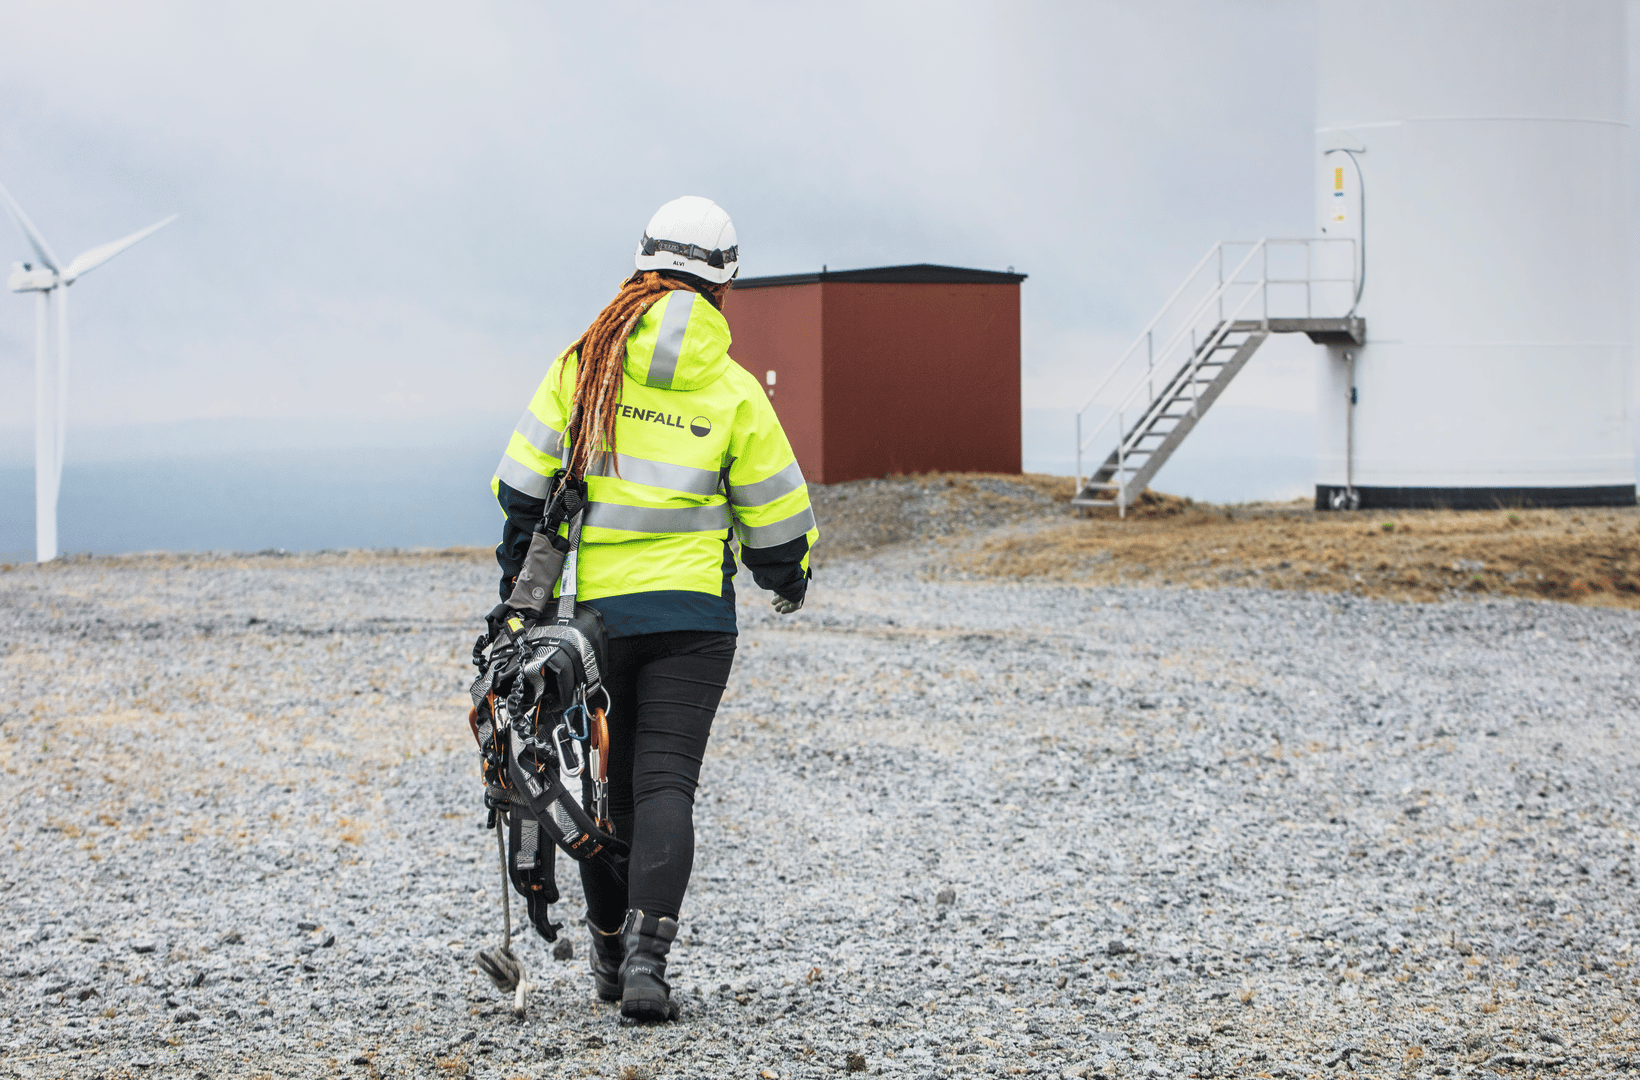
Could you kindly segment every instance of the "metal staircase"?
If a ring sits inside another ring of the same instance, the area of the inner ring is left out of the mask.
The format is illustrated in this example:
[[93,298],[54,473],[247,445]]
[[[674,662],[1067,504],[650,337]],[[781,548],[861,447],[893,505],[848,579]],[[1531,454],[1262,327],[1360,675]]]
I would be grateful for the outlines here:
[[[1122,515],[1271,333],[1303,332],[1320,344],[1362,343],[1365,339],[1365,321],[1352,315],[1360,287],[1353,239],[1222,241],[1210,250],[1077,412],[1077,492],[1071,503],[1079,507],[1114,507]],[[1101,464],[1089,477],[1082,473],[1084,454],[1100,439],[1116,441]],[[1105,417],[1084,434],[1084,415],[1102,400],[1109,405]],[[1271,317],[1272,291],[1278,312],[1286,305],[1296,309],[1293,315]],[[1228,253],[1248,252],[1227,273]],[[1316,316],[1317,309],[1343,312],[1336,316]],[[1279,275],[1271,275],[1272,251]],[[1118,383],[1124,371],[1135,378]],[[1302,315],[1296,312],[1302,289]]]

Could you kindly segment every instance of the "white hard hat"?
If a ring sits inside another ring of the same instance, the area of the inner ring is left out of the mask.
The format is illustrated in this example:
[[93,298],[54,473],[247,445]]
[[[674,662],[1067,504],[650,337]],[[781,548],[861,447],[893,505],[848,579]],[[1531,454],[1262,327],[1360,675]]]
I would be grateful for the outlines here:
[[710,199],[697,196],[685,196],[664,204],[651,218],[635,256],[635,267],[641,271],[674,271],[692,274],[717,284],[731,280],[738,271],[738,250],[735,230],[728,214]]

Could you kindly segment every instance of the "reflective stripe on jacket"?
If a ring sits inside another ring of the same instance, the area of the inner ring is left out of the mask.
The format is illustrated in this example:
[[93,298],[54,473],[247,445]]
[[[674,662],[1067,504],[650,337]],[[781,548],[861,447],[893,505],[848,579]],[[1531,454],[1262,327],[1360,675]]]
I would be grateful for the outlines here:
[[[757,379],[729,358],[729,324],[705,297],[674,290],[649,308],[628,341],[617,427],[618,460],[600,451],[588,471],[590,504],[584,520],[577,593],[603,610],[613,635],[683,629],[734,630],[731,529],[758,584],[793,599],[802,597],[817,529],[802,473],[772,407]],[[491,486],[509,517],[509,534],[498,553],[505,574],[515,573],[522,554],[516,532],[532,530],[561,457],[558,446],[574,391],[576,356],[566,353],[553,363],[512,435]]]

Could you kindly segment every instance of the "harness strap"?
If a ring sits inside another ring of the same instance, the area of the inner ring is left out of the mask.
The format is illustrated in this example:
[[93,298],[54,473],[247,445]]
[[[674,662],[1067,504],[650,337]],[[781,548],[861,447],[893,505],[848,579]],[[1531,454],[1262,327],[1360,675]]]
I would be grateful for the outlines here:
[[578,549],[585,513],[584,509],[577,512],[569,527],[569,535],[570,549],[566,556],[561,579],[563,584],[557,614],[557,621],[561,624],[566,624],[573,618],[577,588]]
[[514,864],[517,869],[523,871],[532,871],[536,869],[539,847],[539,822],[531,818],[526,818],[519,815],[519,839],[514,852]]
[[518,732],[509,730],[511,778],[516,789],[514,799],[522,798],[531,814],[557,846],[579,861],[596,860],[603,863],[624,885],[629,845],[600,827],[560,781],[557,760],[540,761],[524,744]]

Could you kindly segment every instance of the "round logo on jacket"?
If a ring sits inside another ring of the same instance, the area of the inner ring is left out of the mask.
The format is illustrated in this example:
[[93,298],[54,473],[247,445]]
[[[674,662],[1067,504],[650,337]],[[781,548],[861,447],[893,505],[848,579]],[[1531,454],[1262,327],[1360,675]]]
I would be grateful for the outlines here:
[[698,437],[703,437],[709,434],[711,430],[711,424],[708,418],[701,416],[697,416],[691,422],[690,429],[693,434]]

